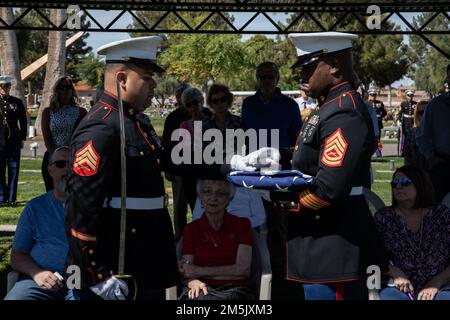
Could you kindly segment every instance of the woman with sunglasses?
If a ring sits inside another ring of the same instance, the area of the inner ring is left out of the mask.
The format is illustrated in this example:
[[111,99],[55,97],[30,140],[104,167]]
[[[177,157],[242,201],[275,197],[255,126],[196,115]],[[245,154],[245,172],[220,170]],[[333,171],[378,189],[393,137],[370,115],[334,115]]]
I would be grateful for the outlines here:
[[392,206],[381,209],[374,216],[377,227],[384,241],[385,246],[390,256],[390,266],[387,275],[391,278],[381,291],[380,296],[382,300],[450,300],[450,210],[444,205],[435,205],[433,188],[428,176],[421,168],[409,164],[396,170],[391,182],[392,190]]
[[202,300],[244,300],[255,299],[255,293],[251,286],[252,242],[252,233],[250,223],[247,218],[237,217],[228,213],[226,208],[234,196],[235,188],[232,184],[226,181],[210,180],[199,180],[197,187],[204,213],[201,218],[190,223],[185,227],[181,249],[182,259],[179,263],[179,271],[185,286],[180,297],[183,300],[191,299]]
[[[180,123],[180,129],[184,129],[188,131],[190,139],[190,143],[193,144],[196,137],[194,135],[194,126],[195,122],[200,121],[200,129],[202,126],[202,121],[207,120],[209,116],[204,110],[204,100],[203,93],[197,88],[192,87],[183,91],[181,98],[182,104],[186,110],[190,115],[190,119],[189,119]],[[196,189],[197,180],[191,176],[183,176],[183,188],[185,191],[187,200],[192,211],[194,207],[197,195],[195,191]],[[180,136],[180,141],[183,141],[184,137]]]
[[71,78],[68,76],[63,76],[57,79],[52,90],[49,107],[44,109],[42,116],[42,120],[41,124],[44,141],[47,150],[44,157],[41,169],[46,189],[46,191],[53,189],[53,182],[47,170],[49,160],[49,156],[56,148],[63,146],[69,146],[71,141],[71,137],[74,130],[83,117],[87,114],[86,110],[78,105],[78,96]]

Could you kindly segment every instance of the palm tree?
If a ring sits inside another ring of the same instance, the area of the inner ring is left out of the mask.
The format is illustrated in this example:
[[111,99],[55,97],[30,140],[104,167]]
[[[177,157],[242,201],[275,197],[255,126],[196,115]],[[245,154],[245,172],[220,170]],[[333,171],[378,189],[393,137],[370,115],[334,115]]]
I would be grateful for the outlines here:
[[[24,91],[21,78],[20,69],[19,53],[18,48],[17,40],[15,30],[2,30],[0,33],[0,50],[1,74],[5,74],[13,76],[13,81],[11,91],[11,95],[15,96],[23,100],[24,98]],[[0,16],[7,24],[11,24],[14,20],[13,11],[11,7],[2,7],[0,10]]]
[[[41,129],[41,118],[43,109],[49,106],[50,97],[52,88],[57,78],[65,74],[65,65],[66,49],[65,45],[66,31],[49,31],[48,54],[48,62],[47,62],[45,79],[44,83],[43,96],[36,121],[36,132],[39,136],[42,134]],[[52,23],[58,26],[61,25],[65,18],[66,13],[64,9],[52,9],[50,12],[50,19]]]

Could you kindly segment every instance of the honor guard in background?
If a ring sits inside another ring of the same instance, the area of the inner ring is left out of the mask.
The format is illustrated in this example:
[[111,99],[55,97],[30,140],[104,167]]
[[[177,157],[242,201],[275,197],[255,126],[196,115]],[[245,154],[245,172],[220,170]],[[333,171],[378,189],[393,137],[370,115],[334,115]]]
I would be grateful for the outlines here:
[[[20,166],[20,159],[23,143],[26,139],[27,135],[27,120],[26,111],[23,102],[19,99],[9,95],[12,81],[12,76],[2,75],[0,78],[0,205],[8,203],[14,206],[16,202],[18,181]],[[6,178],[6,167],[8,174],[8,181]]]
[[413,100],[415,94],[414,90],[406,90],[406,101],[403,101],[400,106],[400,110],[398,115],[398,119],[401,123],[401,148],[400,155],[404,157],[405,161],[405,164],[412,163],[412,157],[411,144],[415,142],[412,139],[412,131],[414,124],[414,112],[417,102]]
[[[375,132],[375,136],[379,138],[378,143],[380,147],[380,142],[383,125],[383,120],[387,113],[384,105],[383,102],[377,99],[378,94],[377,93],[377,89],[374,85],[369,88],[368,95],[369,93],[368,100],[368,104],[373,108],[375,112],[377,117],[378,127],[378,132]],[[376,151],[376,155],[377,157],[381,157],[381,151],[379,147],[378,147]]]
[[[71,146],[70,173],[66,206],[67,213],[66,224],[70,251],[68,265],[79,265],[82,275],[82,289],[73,292],[81,298],[95,299],[94,292],[103,299],[123,299],[127,292],[136,292],[138,299],[164,299],[164,289],[178,284],[178,273],[171,219],[166,208],[164,183],[160,168],[163,149],[162,145],[149,120],[142,112],[150,105],[156,85],[153,75],[164,71],[156,62],[156,54],[161,38],[153,36],[129,39],[108,44],[98,49],[98,54],[106,56],[104,91],[99,100],[81,122],[74,133]],[[119,112],[120,102],[118,96],[122,98],[124,112],[126,172],[126,231],[121,235],[121,162]],[[124,274],[131,276],[132,281],[126,283],[118,276],[119,236],[125,236]]]
[[366,268],[370,265],[378,265],[384,273],[388,268],[384,255],[383,245],[378,235],[364,196],[362,186],[368,184],[370,159],[376,147],[373,128],[366,106],[353,87],[353,77],[351,43],[357,35],[333,32],[324,33],[294,34],[290,36],[297,50],[298,60],[291,68],[301,68],[300,75],[303,90],[320,102],[318,107],[303,126],[296,143],[292,159],[292,168],[314,177],[313,186],[291,196],[291,200],[278,202],[281,211],[288,211],[286,242],[286,254],[287,258],[286,279],[302,283],[306,300],[367,299],[365,288]]

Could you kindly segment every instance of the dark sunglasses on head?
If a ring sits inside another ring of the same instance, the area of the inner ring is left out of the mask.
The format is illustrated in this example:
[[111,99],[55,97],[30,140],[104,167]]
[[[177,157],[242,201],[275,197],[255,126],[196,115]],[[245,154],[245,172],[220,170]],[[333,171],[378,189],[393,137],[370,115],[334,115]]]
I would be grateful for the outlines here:
[[392,188],[396,188],[398,184],[405,187],[410,185],[413,182],[408,178],[401,178],[399,179],[393,179],[391,182],[391,184]]
[[60,85],[56,88],[60,90],[66,89],[71,90],[72,88],[72,86],[70,85]]
[[260,80],[272,80],[276,79],[276,76],[258,76],[256,77]]
[[223,103],[228,101],[227,97],[224,96],[220,98],[215,98],[211,99],[211,102],[214,104]]
[[53,165],[53,163],[56,167],[61,169],[64,168],[68,167],[68,161],[64,160],[56,160],[49,164]]

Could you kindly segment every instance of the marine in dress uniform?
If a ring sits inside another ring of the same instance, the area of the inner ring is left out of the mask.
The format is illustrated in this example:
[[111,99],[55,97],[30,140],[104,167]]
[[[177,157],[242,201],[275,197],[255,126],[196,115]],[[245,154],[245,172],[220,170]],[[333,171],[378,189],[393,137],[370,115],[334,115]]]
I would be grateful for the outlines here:
[[[171,220],[167,210],[164,185],[161,170],[161,160],[163,156],[163,146],[149,120],[142,112],[149,104],[156,84],[152,78],[153,72],[160,72],[164,70],[156,64],[156,52],[160,41],[160,37],[142,37],[112,43],[98,49],[98,54],[106,55],[105,91],[99,100],[77,127],[72,139],[70,165],[71,170],[68,182],[68,194],[66,203],[67,213],[66,223],[70,251],[68,264],[80,266],[82,274],[82,289],[92,288],[102,290],[104,282],[112,279],[117,282],[114,276],[118,271],[118,261],[120,226],[121,178],[119,108],[115,85],[116,76],[120,80],[125,118],[126,156],[127,207],[125,265],[125,274],[131,275],[136,282],[138,299],[158,298],[163,289],[177,284],[178,272]],[[107,73],[110,66],[125,66],[128,71],[124,74],[120,68]]]
[[[369,182],[369,169],[371,156],[376,148],[371,120],[366,107],[350,81],[353,73],[351,66],[351,40],[356,39],[357,35],[329,32],[308,34],[295,34],[290,36],[297,49],[298,59],[293,68],[302,67],[300,76],[311,96],[321,102],[302,128],[297,140],[292,157],[292,168],[314,177],[312,186],[293,196],[292,202],[280,210],[289,211],[287,222],[286,251],[287,260],[286,275],[288,280],[302,282],[306,300],[321,299],[363,298],[363,280],[368,265],[378,265],[383,270],[388,270],[382,243],[378,235],[361,188]],[[346,60],[339,64],[339,59]]]
[[369,98],[368,102],[372,107],[375,111],[377,115],[377,118],[379,130],[378,134],[376,131],[375,135],[377,136],[381,136],[381,131],[383,127],[383,123],[382,121],[387,114],[385,107],[383,103],[383,102],[378,99],[377,98],[377,92],[376,88],[370,88],[368,92],[369,94]]
[[398,119],[401,123],[401,151],[400,155],[404,157],[406,163],[412,163],[412,153],[411,146],[415,143],[412,139],[412,130],[414,126],[414,113],[417,102],[413,100],[415,92],[412,90],[406,90],[406,101],[403,101],[400,106],[400,111],[398,115]]
[[[9,95],[12,80],[12,76],[0,76],[0,204],[7,203],[14,205],[16,201],[17,193],[18,179],[20,167],[20,157],[22,147],[27,135],[27,120],[26,111],[22,101],[15,97]],[[8,170],[8,181],[6,178],[6,167]]]

